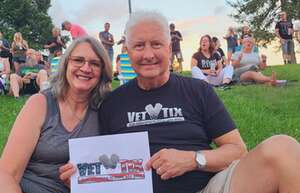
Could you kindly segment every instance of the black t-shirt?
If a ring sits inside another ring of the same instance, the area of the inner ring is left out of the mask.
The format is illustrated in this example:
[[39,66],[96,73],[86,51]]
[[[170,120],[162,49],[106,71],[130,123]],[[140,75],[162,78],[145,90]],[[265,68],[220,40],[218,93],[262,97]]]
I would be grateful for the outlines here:
[[219,48],[218,47],[217,52],[221,58],[222,62],[222,64],[225,64],[225,60],[224,62],[223,57],[225,57],[225,54],[223,50],[221,49],[223,48]]
[[[135,132],[148,131],[149,137],[151,155],[164,148],[174,148],[180,150],[191,150],[193,151],[211,149],[210,145],[212,140],[225,134],[236,128],[235,124],[230,117],[223,104],[211,87],[204,81],[171,74],[168,82],[159,88],[148,91],[143,90],[138,87],[136,78],[126,84],[118,88],[107,97],[102,104],[99,115],[102,128],[101,134],[113,134]],[[206,186],[209,180],[216,173],[200,171],[195,171],[189,172],[181,176],[164,181],[154,171],[152,172],[154,193],[164,193],[168,192],[177,193],[194,193]]]
[[0,47],[0,57],[6,58],[10,56],[10,52],[9,50],[10,46],[8,41],[5,39],[0,39],[0,44],[3,44],[1,45],[7,49],[1,49]]
[[201,53],[203,52],[197,52],[193,54],[193,58],[197,60],[197,66],[201,69],[210,69],[210,68],[213,62],[214,64],[215,62],[215,66],[217,66],[217,62],[221,60],[221,56],[216,52],[215,52],[211,55],[212,56],[208,58]]
[[174,37],[172,37],[172,35],[176,35],[182,38],[182,36],[180,32],[178,31],[173,31],[175,32],[170,32],[170,34],[172,38],[171,37],[172,47],[172,52],[177,52],[181,50],[180,45],[180,40],[178,38]]
[[279,21],[278,23],[277,21],[277,25],[276,23],[275,29],[279,29],[279,34],[281,38],[286,39],[291,39],[293,38],[292,34],[289,34],[288,29],[290,29],[288,28],[293,29],[293,25],[292,22],[288,21]]
[[62,51],[62,47],[63,47],[62,45],[58,43],[57,38],[58,37],[52,37],[47,41],[47,45],[49,45],[53,43],[57,44],[56,45],[56,46],[49,48],[50,53],[53,54],[58,50],[58,51]]

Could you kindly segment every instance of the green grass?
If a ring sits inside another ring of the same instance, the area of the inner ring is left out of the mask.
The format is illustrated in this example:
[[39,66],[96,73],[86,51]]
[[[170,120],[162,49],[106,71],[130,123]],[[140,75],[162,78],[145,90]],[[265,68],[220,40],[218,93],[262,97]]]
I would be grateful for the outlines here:
[[[257,144],[266,138],[275,134],[287,134],[294,137],[300,142],[300,81],[292,81],[285,87],[270,87],[262,85],[249,85],[247,86],[237,85],[226,91],[216,88],[218,94],[224,102],[228,110],[232,116],[240,130],[241,134],[249,149],[253,148]],[[0,152],[1,152],[14,121],[18,113],[28,97],[23,97],[19,100],[6,96],[0,96]],[[300,80],[300,65],[290,65],[286,66],[269,67],[264,73],[270,75],[272,70],[276,70],[278,79],[296,80]],[[113,83],[113,88],[116,88],[120,84],[115,80]],[[184,72],[183,75],[190,76],[190,72]]]

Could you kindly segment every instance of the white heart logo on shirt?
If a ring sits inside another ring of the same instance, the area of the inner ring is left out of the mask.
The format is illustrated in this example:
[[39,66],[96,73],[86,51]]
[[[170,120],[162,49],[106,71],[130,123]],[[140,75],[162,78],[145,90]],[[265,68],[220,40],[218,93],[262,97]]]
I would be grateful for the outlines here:
[[151,120],[152,119],[157,119],[160,112],[162,108],[162,105],[160,103],[156,103],[154,108],[151,104],[150,104],[145,107],[146,112],[149,114]]

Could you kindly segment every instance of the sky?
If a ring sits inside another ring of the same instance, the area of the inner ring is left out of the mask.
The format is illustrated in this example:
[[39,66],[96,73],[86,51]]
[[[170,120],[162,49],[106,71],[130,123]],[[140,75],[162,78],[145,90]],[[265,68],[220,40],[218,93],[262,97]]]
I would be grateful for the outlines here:
[[[212,36],[216,36],[221,40],[222,48],[226,53],[226,43],[222,38],[226,33],[229,26],[238,27],[239,25],[228,15],[234,11],[224,0],[139,0],[131,0],[132,11],[141,10],[155,10],[160,12],[165,15],[170,22],[175,23],[176,27],[183,35],[183,40],[181,44],[184,60],[184,69],[189,69],[191,58],[194,52],[196,52],[199,46],[199,40],[202,35],[209,34]],[[60,26],[63,21],[68,20],[73,23],[78,24],[85,28],[90,35],[97,37],[99,32],[103,30],[103,26],[105,22],[111,23],[111,27],[110,31],[113,35],[116,42],[120,39],[129,15],[128,0],[51,0],[52,7],[49,10],[49,14],[52,18],[55,26]],[[278,58],[268,49],[265,54],[270,55],[271,57],[270,63],[281,63],[280,58]],[[115,57],[120,50],[120,46],[114,46]]]

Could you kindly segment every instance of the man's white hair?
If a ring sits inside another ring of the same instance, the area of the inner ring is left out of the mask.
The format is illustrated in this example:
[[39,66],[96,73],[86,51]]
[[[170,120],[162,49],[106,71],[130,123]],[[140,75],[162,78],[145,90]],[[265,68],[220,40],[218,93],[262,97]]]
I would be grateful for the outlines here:
[[[134,12],[130,15],[129,19],[126,24],[125,29],[125,35],[126,39],[125,43],[127,46],[129,41],[130,42],[131,35],[131,31],[133,27],[140,23],[145,22],[152,22],[156,23],[161,26],[161,29],[165,35],[166,38],[169,43],[171,41],[169,25],[168,26],[168,21],[165,16],[160,13],[161,12],[153,11],[149,11],[141,10],[139,11]],[[154,32],[152,33],[157,33],[155,32]]]

